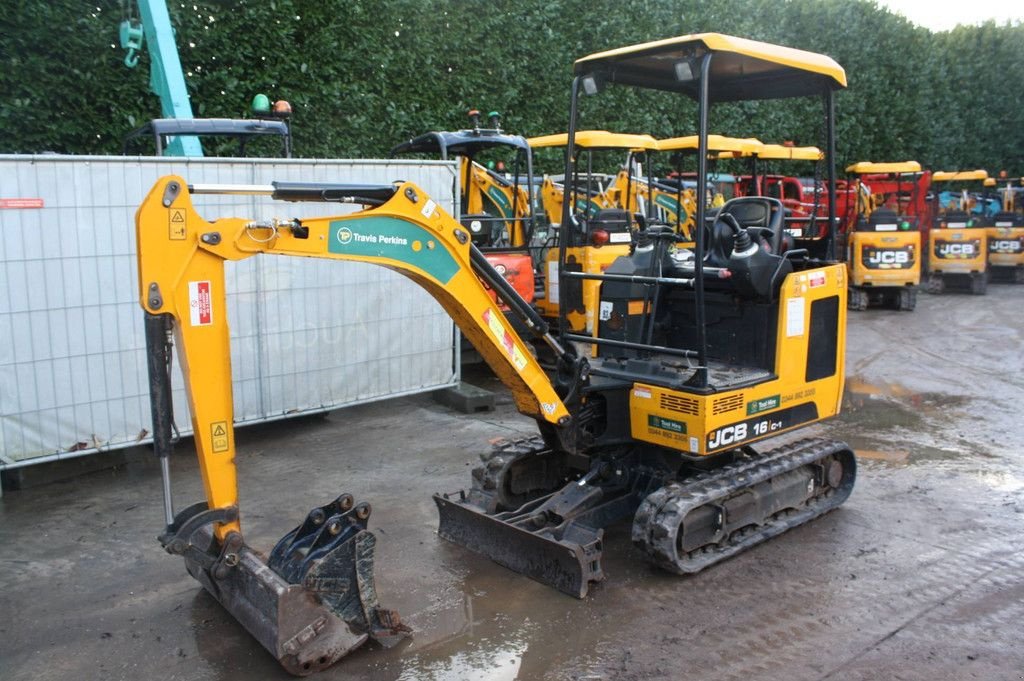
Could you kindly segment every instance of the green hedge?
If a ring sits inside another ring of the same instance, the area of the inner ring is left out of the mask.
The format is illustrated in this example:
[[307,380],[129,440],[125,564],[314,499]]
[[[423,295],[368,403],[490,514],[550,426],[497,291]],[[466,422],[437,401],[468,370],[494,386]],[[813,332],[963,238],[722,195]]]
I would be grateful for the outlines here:
[[[1024,25],[991,23],[935,34],[866,1],[778,0],[555,0],[474,0],[236,0],[229,2],[172,2],[170,8],[196,116],[239,117],[257,91],[293,103],[296,154],[308,157],[381,157],[396,141],[427,130],[461,127],[469,107],[503,111],[506,129],[529,135],[565,130],[572,59],[598,50],[696,31],[719,31],[830,54],[846,68],[851,87],[837,98],[841,162],[914,158],[932,167],[981,167],[1024,175],[1024,96],[1019,78],[1024,71]],[[148,55],[134,71],[124,67],[117,37],[123,2],[12,1],[0,22],[0,152],[118,153],[125,132],[160,113],[158,100],[148,92]],[[692,103],[665,95],[622,90],[585,103],[583,125],[666,136],[693,133],[696,117]],[[716,108],[711,117],[716,132],[809,144],[820,143],[820,110],[804,101],[751,103]]]

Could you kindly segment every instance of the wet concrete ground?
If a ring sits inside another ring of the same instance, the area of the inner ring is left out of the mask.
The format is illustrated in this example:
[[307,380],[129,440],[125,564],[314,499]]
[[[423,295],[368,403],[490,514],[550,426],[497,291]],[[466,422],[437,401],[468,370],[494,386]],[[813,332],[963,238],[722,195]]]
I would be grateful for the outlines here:
[[[266,551],[313,506],[347,490],[374,504],[371,525],[378,534],[377,583],[384,606],[397,608],[416,632],[414,640],[393,650],[366,647],[319,677],[325,679],[411,680],[416,679],[753,679],[760,680],[961,679],[1024,679],[1024,359],[1024,289],[994,285],[987,296],[922,296],[916,313],[873,311],[851,314],[848,338],[848,394],[842,417],[812,430],[846,439],[860,453],[857,489],[843,508],[691,578],[673,577],[645,565],[630,545],[628,523],[609,531],[605,544],[606,581],[578,602],[438,539],[432,493],[465,487],[470,469],[490,438],[532,430],[504,395],[495,414],[457,415],[426,397],[409,398],[238,432],[242,512],[249,543]],[[157,465],[141,450],[123,468],[5,495],[0,502],[0,679],[280,679],[287,675],[154,541],[162,522]],[[172,464],[178,506],[200,498],[200,483],[193,454],[184,446]]]

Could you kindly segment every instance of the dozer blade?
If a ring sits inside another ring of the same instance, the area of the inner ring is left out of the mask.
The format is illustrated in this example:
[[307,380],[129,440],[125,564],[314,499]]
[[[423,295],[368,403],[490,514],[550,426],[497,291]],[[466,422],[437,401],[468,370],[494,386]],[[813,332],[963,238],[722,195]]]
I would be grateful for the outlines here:
[[171,553],[183,553],[188,571],[292,674],[303,676],[320,671],[372,639],[388,647],[410,634],[395,612],[379,608],[373,578],[375,536],[365,528],[370,509],[365,503],[353,507],[351,497],[345,494],[336,501],[311,511],[304,523],[284,537],[266,559],[243,543],[238,533],[231,533],[219,544],[212,534],[212,521],[202,517],[212,513],[202,503],[183,511],[160,539]]
[[465,492],[455,494],[434,494],[440,517],[438,534],[443,538],[486,556],[498,564],[578,598],[586,597],[591,582],[598,582],[605,579],[600,564],[603,531],[569,522],[553,531],[549,528],[534,530],[530,528],[530,507],[538,506],[536,501],[514,512],[490,515],[468,502]]

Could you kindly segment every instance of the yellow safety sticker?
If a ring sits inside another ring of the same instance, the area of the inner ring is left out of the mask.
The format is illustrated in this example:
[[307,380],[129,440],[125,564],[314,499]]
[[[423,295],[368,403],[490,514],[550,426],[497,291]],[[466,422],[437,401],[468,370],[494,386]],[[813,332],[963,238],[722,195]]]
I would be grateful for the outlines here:
[[225,420],[219,422],[215,422],[211,425],[212,445],[213,452],[223,452],[229,450],[229,442],[227,424]]
[[184,240],[186,237],[186,228],[187,224],[186,213],[185,209],[171,209],[169,212],[169,239],[174,240]]

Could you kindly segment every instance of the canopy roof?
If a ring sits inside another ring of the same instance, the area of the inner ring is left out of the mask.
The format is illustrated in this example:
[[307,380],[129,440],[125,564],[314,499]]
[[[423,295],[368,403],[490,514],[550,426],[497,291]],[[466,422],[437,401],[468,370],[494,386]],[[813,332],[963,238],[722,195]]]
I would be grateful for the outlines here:
[[940,171],[933,173],[932,178],[932,182],[957,181],[971,181],[984,180],[988,178],[987,170],[980,170],[960,171]]
[[893,162],[872,162],[862,161],[852,164],[846,168],[846,173],[857,174],[882,174],[913,173],[922,171],[919,163],[915,161]]
[[518,135],[509,135],[493,129],[470,129],[455,131],[441,131],[425,133],[393,147],[390,151],[390,156],[409,153],[423,153],[440,154],[443,158],[452,155],[472,156],[480,151],[495,147],[506,146],[525,150],[530,149],[526,139]]
[[574,74],[581,76],[593,76],[598,83],[607,82],[683,93],[696,100],[699,92],[700,58],[709,53],[713,54],[710,65],[709,102],[720,102],[783,98],[823,94],[826,89],[841,89],[847,86],[845,70],[831,58],[821,54],[715,33],[703,33],[682,36],[615,49],[586,56],[574,62]]
[[[650,135],[642,134],[617,133],[604,130],[585,130],[575,132],[575,145],[582,148],[603,149],[658,150],[658,141]],[[532,148],[557,147],[566,147],[568,136],[566,132],[548,135],[530,138],[526,141]]]
[[[707,139],[707,149],[712,152],[735,152],[748,155],[754,153],[763,146],[761,142],[754,138],[736,138],[712,134],[708,134]],[[662,139],[657,141],[658,149],[662,151],[689,150],[696,152],[698,148],[698,135]]]
[[813,146],[807,146],[799,147],[776,144],[765,144],[756,153],[757,157],[761,159],[782,160],[794,160],[817,161],[822,160],[824,156],[823,152],[817,147]]

